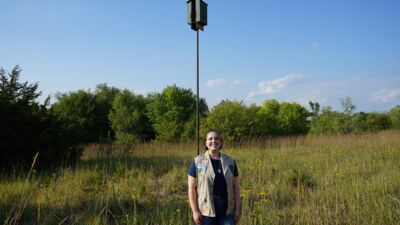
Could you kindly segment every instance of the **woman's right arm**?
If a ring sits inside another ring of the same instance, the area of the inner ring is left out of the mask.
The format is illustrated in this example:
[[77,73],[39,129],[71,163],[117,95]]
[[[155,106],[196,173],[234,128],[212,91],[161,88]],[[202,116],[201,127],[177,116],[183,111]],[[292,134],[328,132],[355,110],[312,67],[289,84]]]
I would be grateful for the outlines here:
[[193,218],[196,224],[201,224],[202,222],[202,218],[200,210],[198,209],[197,200],[197,194],[196,190],[197,178],[188,175],[188,193],[190,204],[192,210]]

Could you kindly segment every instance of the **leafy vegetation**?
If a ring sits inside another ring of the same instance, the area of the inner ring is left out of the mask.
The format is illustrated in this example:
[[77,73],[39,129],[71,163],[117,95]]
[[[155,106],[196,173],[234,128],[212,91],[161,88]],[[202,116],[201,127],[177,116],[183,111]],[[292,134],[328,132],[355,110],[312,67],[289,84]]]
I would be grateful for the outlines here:
[[146,104],[147,106],[147,100],[141,95],[135,95],[127,90],[125,90],[116,95],[112,105],[112,109],[109,115],[112,127],[116,134],[116,139],[117,143],[128,145],[135,143],[141,142],[152,139],[154,136],[154,132],[151,126],[151,124],[147,115]]
[[397,105],[397,106],[391,109],[389,113],[389,117],[391,121],[392,125],[393,128],[400,129],[400,105]]
[[[166,87],[161,93],[156,93],[151,96],[151,100],[148,105],[148,115],[156,134],[156,139],[162,141],[172,141],[174,142],[184,140],[193,139],[195,132],[195,123],[196,103],[196,97],[190,89],[179,88],[175,85]],[[208,109],[204,99],[200,101],[199,108],[200,113],[204,115],[204,114]]]
[[[115,133],[117,143],[133,144],[137,142],[154,140],[172,142],[194,140],[196,120],[195,113],[195,96],[190,89],[179,88],[175,85],[166,87],[161,93],[152,93],[146,96],[138,95],[128,90],[121,91],[115,88],[111,88],[104,85],[98,85],[98,90],[94,93],[86,92],[81,90],[67,94],[58,94],[56,103],[52,107],[54,114],[66,121],[66,127],[70,128],[71,134],[78,133],[83,142],[91,142],[101,140],[107,137],[113,141]],[[239,101],[224,100],[209,110],[207,104],[203,98],[200,102],[201,130],[202,134],[211,129],[216,129],[224,133],[226,140],[235,141],[271,137],[311,134],[340,134],[372,132],[389,129],[399,129],[400,114],[399,105],[387,112],[355,112],[356,107],[349,97],[341,99],[344,112],[334,111],[330,106],[320,107],[319,103],[310,101],[310,111],[297,103],[279,102],[274,99],[265,100],[260,106],[255,104],[248,106]],[[106,92],[111,90],[106,101],[101,101]]]
[[[38,89],[38,85],[19,81],[20,67],[15,67],[10,74],[1,68],[0,101],[1,130],[0,135],[0,160],[4,161],[3,168],[11,163],[18,164],[22,167],[29,167],[35,153],[40,151],[39,164],[58,164],[68,158],[76,158],[80,154],[79,146],[89,143],[112,143],[123,144],[129,148],[136,143],[156,141],[161,142],[169,142],[190,141],[195,139],[196,115],[196,97],[190,89],[181,88],[174,85],[166,87],[161,93],[153,93],[143,96],[128,90],[122,90],[102,84],[97,85],[94,92],[81,90],[57,94],[55,103],[51,105],[49,97],[43,104],[37,100],[41,93]],[[226,140],[238,142],[245,140],[284,136],[292,136],[308,134],[339,134],[373,132],[394,128],[400,130],[400,106],[396,106],[387,113],[370,112],[355,112],[356,107],[349,97],[341,99],[343,112],[334,111],[328,106],[320,107],[319,103],[310,101],[311,112],[297,103],[279,102],[273,99],[265,100],[260,106],[255,104],[248,106],[239,101],[224,100],[209,110],[205,100],[200,98],[201,134],[213,129],[219,130],[223,133]]]
[[38,161],[39,167],[46,167],[50,165],[55,165],[68,162],[73,162],[78,159],[81,151],[77,142],[71,138],[68,132],[64,127],[48,109],[49,98],[41,105],[37,99],[42,94],[38,90],[38,84],[28,84],[28,82],[19,82],[19,78],[21,70],[18,66],[13,69],[11,73],[7,73],[4,69],[0,69],[0,162],[0,169],[9,171],[10,167],[22,169],[30,166],[35,155],[39,153],[40,156]]

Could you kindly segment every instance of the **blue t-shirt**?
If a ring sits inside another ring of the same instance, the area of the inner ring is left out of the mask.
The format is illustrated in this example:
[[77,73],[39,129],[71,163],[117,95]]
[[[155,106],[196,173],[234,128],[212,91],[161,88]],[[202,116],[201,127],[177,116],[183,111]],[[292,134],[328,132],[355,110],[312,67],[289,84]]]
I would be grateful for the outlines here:
[[[226,196],[227,194],[227,187],[225,178],[222,171],[222,167],[221,160],[217,160],[210,157],[213,168],[215,172],[214,187],[214,194],[217,195]],[[189,167],[189,171],[188,175],[189,175],[196,178],[196,167],[194,159]],[[233,170],[234,177],[238,177],[239,176],[237,166],[235,161],[234,166],[234,172]]]

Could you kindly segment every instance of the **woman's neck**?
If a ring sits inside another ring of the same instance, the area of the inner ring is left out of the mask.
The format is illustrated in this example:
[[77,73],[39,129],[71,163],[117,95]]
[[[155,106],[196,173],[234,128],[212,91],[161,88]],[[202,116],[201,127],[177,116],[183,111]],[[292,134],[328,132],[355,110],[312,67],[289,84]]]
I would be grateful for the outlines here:
[[211,158],[216,159],[220,159],[220,152],[217,150],[213,151],[209,150],[208,152]]

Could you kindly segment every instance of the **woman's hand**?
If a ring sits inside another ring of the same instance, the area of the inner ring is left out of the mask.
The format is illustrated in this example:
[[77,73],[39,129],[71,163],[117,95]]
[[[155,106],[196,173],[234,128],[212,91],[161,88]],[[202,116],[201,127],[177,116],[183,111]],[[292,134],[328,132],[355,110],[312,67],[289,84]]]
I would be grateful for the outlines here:
[[239,210],[235,210],[234,217],[235,224],[238,224],[241,216],[240,213],[240,211]]
[[198,210],[194,211],[193,212],[193,218],[196,224],[202,224],[202,216],[200,212],[201,211],[196,211]]
[[197,202],[197,195],[196,191],[197,179],[189,175],[188,176],[188,193],[190,205],[192,210],[193,218],[196,224],[202,224],[202,216],[200,210],[198,209]]

